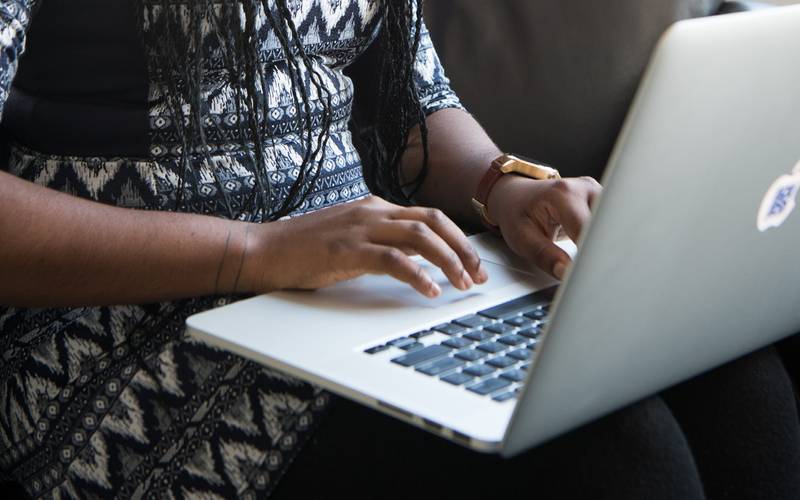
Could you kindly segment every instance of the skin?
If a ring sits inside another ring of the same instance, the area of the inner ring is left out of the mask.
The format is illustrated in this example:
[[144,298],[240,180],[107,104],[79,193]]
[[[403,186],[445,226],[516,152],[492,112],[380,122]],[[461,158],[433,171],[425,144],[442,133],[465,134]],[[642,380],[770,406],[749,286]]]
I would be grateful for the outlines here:
[[[487,201],[489,218],[499,225],[505,241],[513,251],[559,279],[563,279],[563,274],[572,259],[552,241],[559,226],[563,226],[568,236],[576,242],[590,217],[590,208],[602,190],[600,184],[590,176],[548,181],[531,179],[515,175],[505,175],[494,186]],[[430,138],[430,166],[429,173],[417,197],[420,204],[438,207],[465,227],[482,228],[482,222],[472,207],[471,200],[491,161],[502,154],[476,120],[466,112],[455,109],[445,109],[430,116],[427,120]],[[404,166],[408,176],[415,175],[421,162],[422,152],[419,129],[411,131],[409,152],[404,159]]]
[[[489,279],[474,250],[454,220],[468,228],[481,225],[469,202],[492,159],[502,154],[479,125],[467,112],[447,108],[429,116],[430,171],[416,198],[421,207],[400,207],[374,197],[282,221],[254,224],[200,215],[134,210],[109,206],[49,190],[0,171],[0,304],[27,307],[44,307],[146,303],[195,296],[232,293],[263,293],[280,289],[314,289],[367,273],[391,275],[431,298],[442,291],[410,256],[418,253],[440,268],[456,288],[466,290]],[[587,178],[541,181],[508,175],[497,183],[488,200],[489,216],[498,223],[510,248],[560,279],[570,259],[551,239],[558,224],[575,240],[590,217],[589,207],[601,190],[597,182]],[[404,175],[410,178],[418,167],[422,152],[418,129],[410,131],[410,144],[403,162]]]

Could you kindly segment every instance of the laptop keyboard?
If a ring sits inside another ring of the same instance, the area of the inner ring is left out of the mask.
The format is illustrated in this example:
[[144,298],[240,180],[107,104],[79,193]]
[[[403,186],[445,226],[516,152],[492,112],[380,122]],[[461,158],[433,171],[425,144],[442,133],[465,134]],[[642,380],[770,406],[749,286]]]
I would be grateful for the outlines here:
[[431,377],[436,377],[443,382],[501,402],[515,400],[521,390],[522,384],[530,367],[542,330],[546,324],[550,306],[556,287],[552,287],[449,322],[368,348],[364,352],[372,356],[390,350],[399,355],[388,358],[393,363]]

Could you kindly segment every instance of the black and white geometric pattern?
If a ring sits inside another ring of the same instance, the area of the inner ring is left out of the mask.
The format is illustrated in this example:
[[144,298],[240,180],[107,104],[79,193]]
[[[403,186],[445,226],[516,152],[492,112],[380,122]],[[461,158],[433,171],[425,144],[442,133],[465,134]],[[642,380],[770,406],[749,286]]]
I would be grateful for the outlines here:
[[19,58],[24,50],[24,41],[25,33],[29,25],[34,2],[30,0],[3,0],[0,4],[0,120],[2,117],[3,105],[7,100],[10,87],[19,62]]
[[[232,300],[218,297],[159,304],[61,309],[0,308],[0,471],[22,484],[31,496],[49,498],[254,498],[267,496],[326,410],[330,396],[321,389],[185,337],[184,320],[189,315]],[[380,0],[290,0],[289,5],[307,51],[333,96],[334,119],[318,183],[295,215],[358,199],[368,194],[349,128],[354,85],[342,70],[363,52],[377,34],[382,4]],[[129,208],[168,210],[174,208],[179,178],[176,130],[162,101],[160,82],[150,81],[150,158],[96,158],[53,155],[14,144],[8,170],[23,179],[81,197]],[[238,208],[243,207],[255,183],[236,135],[236,111],[221,68],[208,67],[206,72],[219,78],[207,86],[210,161],[188,180],[192,211],[222,216],[227,213],[225,197]],[[260,34],[268,83],[269,119],[276,140],[266,145],[268,164],[263,166],[281,197],[295,179],[304,148],[283,60],[273,34],[265,28]],[[0,0],[0,113],[21,52],[32,0]],[[425,31],[415,72],[425,112],[461,106],[450,88]],[[319,107],[319,97],[312,94],[312,107]],[[260,220],[264,214],[245,214]]]

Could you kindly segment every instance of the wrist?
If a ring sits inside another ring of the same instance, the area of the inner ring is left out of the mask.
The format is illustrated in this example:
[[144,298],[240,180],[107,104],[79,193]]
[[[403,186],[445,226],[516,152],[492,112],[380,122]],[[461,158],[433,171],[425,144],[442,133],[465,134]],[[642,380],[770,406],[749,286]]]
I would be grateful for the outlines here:
[[246,225],[244,233],[244,241],[242,262],[237,285],[236,293],[254,293],[259,294],[281,289],[286,286],[285,279],[286,275],[284,270],[293,265],[289,261],[293,255],[292,245],[286,245],[288,223],[291,221],[285,220],[259,224],[251,223]]
[[526,182],[526,178],[515,175],[503,175],[495,184],[493,188],[488,194],[486,210],[487,215],[490,221],[498,226],[500,226],[506,212],[505,207],[505,201],[509,198],[508,193],[514,186],[520,182]]
[[234,293],[232,294],[251,293],[256,291],[253,271],[261,267],[253,261],[260,253],[257,248],[256,234],[257,224],[234,221],[230,221],[227,230],[227,234],[216,282],[215,289],[215,295]]
[[500,233],[500,225],[491,213],[503,214],[503,210],[493,206],[488,199],[494,198],[496,206],[503,197],[497,195],[496,191],[504,191],[504,187],[523,182],[527,179],[560,179],[558,171],[546,165],[532,162],[510,154],[503,154],[492,161],[479,183],[472,201],[473,206],[479,214],[483,224],[494,233]]

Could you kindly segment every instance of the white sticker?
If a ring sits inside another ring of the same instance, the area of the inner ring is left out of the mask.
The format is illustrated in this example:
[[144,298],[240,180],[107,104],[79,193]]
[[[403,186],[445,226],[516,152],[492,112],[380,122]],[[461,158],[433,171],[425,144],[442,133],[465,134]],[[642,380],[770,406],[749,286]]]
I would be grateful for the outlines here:
[[795,208],[797,195],[800,190],[800,162],[794,168],[791,174],[780,176],[771,186],[763,199],[759,210],[757,224],[759,231],[763,232],[769,229],[778,227],[784,223]]

